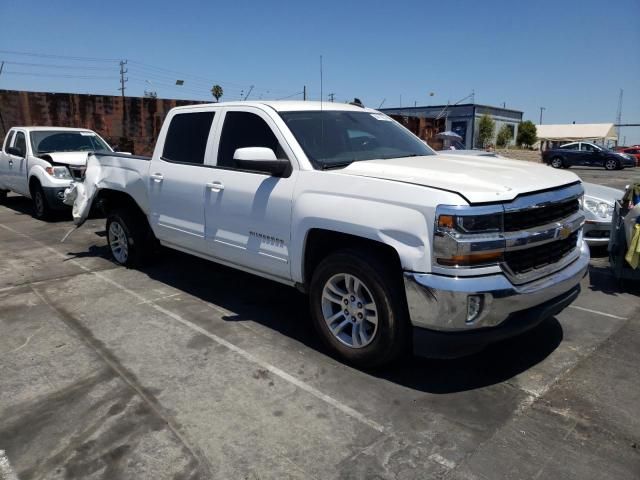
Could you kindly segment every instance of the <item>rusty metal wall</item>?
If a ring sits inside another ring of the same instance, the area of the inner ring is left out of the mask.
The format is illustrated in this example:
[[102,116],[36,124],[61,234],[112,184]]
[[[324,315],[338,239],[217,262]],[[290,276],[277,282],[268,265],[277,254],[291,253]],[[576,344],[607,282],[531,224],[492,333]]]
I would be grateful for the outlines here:
[[172,107],[201,103],[205,102],[168,99],[160,99],[136,97],[126,97],[114,96],[65,93],[32,92],[8,90],[0,90],[0,133],[4,139],[7,130],[13,126],[52,126],[90,128],[103,136],[111,145],[116,146],[121,150],[141,155],[151,155],[158,134],[167,113]]

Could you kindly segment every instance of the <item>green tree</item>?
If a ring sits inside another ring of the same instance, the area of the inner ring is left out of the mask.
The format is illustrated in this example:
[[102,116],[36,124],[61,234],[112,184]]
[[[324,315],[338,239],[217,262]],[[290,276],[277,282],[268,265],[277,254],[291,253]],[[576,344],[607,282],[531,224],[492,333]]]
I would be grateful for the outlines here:
[[537,130],[535,124],[528,120],[523,122],[519,125],[518,132],[516,140],[517,145],[520,146],[524,145],[528,147],[534,144],[537,140]]
[[507,124],[503,124],[498,132],[496,140],[496,146],[503,147],[507,146],[513,137],[511,126]]
[[485,148],[484,147],[491,142],[494,136],[495,132],[495,122],[488,114],[484,114],[479,120],[478,129],[478,141],[481,147]]
[[217,103],[219,100],[223,95],[223,89],[219,84],[218,86],[217,84],[212,87],[211,92]]

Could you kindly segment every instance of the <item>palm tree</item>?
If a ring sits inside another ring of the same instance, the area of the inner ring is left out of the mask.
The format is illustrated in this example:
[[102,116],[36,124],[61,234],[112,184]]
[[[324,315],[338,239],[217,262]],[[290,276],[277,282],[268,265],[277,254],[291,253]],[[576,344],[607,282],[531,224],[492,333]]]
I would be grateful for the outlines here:
[[218,86],[217,84],[212,87],[211,92],[217,103],[219,100],[223,95],[223,89],[219,84]]

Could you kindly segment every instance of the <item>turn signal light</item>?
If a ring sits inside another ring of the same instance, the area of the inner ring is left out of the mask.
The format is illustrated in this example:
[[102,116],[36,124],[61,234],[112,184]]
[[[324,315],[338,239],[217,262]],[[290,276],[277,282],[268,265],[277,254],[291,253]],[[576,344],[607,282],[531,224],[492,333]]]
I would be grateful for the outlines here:
[[449,266],[475,266],[483,264],[492,264],[502,260],[503,255],[502,252],[491,252],[489,253],[477,253],[466,255],[457,255],[447,258],[438,258],[437,260],[439,264]]
[[440,215],[438,218],[438,227],[442,228],[453,229],[455,225],[455,223],[454,216],[450,215]]

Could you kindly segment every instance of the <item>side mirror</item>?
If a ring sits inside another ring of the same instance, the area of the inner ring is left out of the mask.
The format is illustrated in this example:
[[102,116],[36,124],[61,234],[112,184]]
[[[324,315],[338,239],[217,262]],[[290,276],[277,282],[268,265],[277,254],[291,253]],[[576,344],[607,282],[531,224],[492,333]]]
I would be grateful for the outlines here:
[[233,159],[238,168],[253,171],[267,173],[273,176],[281,177],[285,174],[289,166],[289,161],[277,158],[273,150],[265,147],[246,147],[237,149],[234,153]]
[[22,157],[24,158],[25,155],[24,154],[21,150],[15,147],[11,147],[7,148],[7,153],[12,155]]

